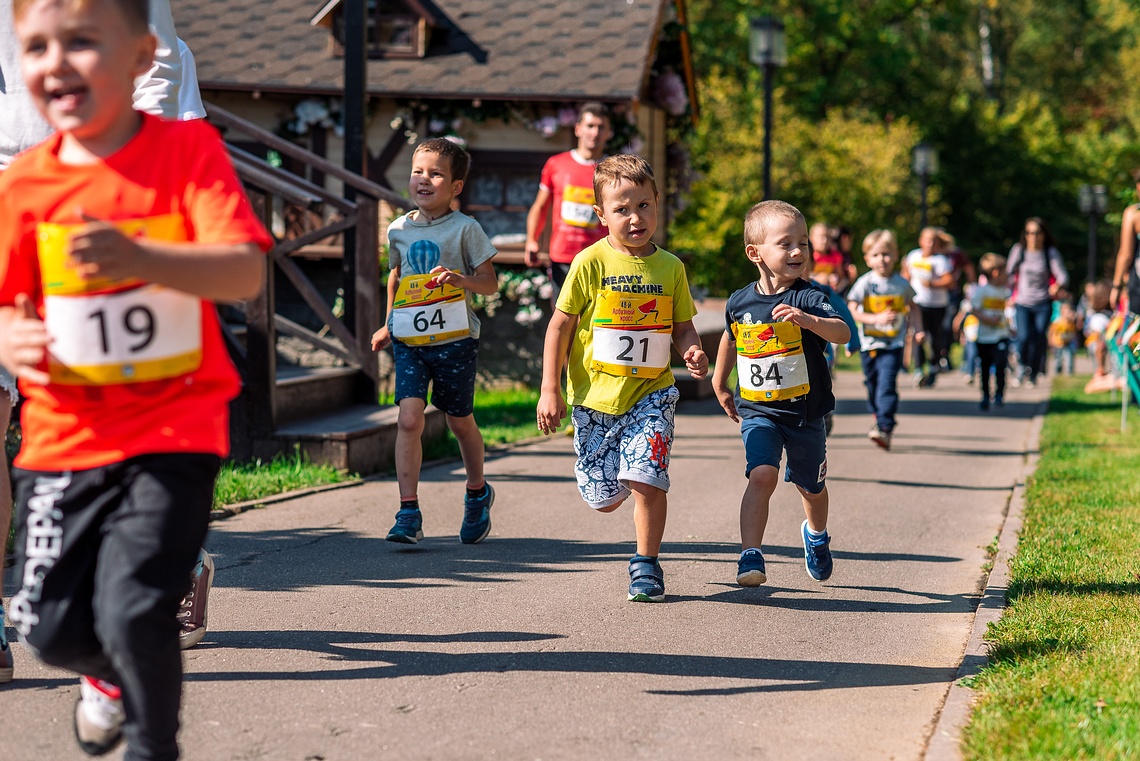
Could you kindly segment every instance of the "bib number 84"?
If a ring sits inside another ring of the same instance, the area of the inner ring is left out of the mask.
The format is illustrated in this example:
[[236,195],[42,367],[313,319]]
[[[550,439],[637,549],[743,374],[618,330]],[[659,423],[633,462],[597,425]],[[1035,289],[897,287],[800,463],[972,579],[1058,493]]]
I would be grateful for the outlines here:
[[751,386],[758,388],[764,386],[766,381],[771,381],[774,386],[779,387],[782,385],[784,379],[779,367],[776,363],[772,363],[768,367],[766,372],[762,365],[756,364],[750,364]]

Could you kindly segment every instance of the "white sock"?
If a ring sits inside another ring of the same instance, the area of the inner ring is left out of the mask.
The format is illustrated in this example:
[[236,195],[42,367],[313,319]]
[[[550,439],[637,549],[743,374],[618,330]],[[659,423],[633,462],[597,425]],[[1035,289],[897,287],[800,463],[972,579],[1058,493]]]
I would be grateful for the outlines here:
[[807,528],[807,532],[810,538],[814,540],[822,540],[827,534],[826,528],[819,532],[812,530],[809,525]]

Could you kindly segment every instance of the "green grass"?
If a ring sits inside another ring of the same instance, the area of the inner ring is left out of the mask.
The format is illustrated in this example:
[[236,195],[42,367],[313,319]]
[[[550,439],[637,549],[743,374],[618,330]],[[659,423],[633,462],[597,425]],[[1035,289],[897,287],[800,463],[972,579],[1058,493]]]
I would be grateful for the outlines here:
[[[519,388],[515,389],[480,389],[476,391],[474,406],[474,417],[487,446],[507,444],[539,436],[535,420],[536,409],[540,393],[536,389]],[[450,434],[424,447],[424,460],[458,457],[460,453],[456,440]]]
[[1085,396],[1082,389],[1087,378],[1056,378],[1050,408],[1041,437],[1041,457],[1026,493],[1025,522],[1012,566],[1008,608],[999,623],[990,626],[991,663],[973,682],[978,698],[971,721],[962,738],[965,759],[1060,759],[1140,759],[1140,552],[1140,421],[1132,408],[1128,433],[1119,432],[1120,404],[1106,395]]
[[329,484],[340,483],[352,478],[330,466],[311,463],[298,449],[291,455],[278,454],[269,463],[259,460],[249,463],[224,462],[215,484],[214,508],[262,498],[280,493]]

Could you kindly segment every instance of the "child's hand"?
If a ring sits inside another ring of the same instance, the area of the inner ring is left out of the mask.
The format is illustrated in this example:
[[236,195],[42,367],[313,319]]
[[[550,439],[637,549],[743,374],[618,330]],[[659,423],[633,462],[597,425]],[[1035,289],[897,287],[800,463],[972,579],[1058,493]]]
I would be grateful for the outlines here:
[[384,349],[392,343],[387,325],[384,325],[374,333],[371,339],[371,347],[373,351],[378,351]]
[[920,343],[925,341],[926,335],[926,331],[916,331],[914,335],[914,341]]
[[888,308],[888,309],[880,313],[879,314],[878,325],[888,326],[894,323],[899,314],[892,309]]
[[540,397],[537,407],[537,421],[538,429],[545,435],[557,432],[561,425],[561,421],[566,415],[566,406],[561,393],[543,392]]
[[35,384],[46,385],[50,380],[50,375],[37,368],[44,362],[51,339],[47,332],[44,322],[39,318],[32,300],[25,294],[18,294],[15,303],[15,314],[8,323],[7,328],[0,337],[0,362],[11,371],[13,375]]
[[685,353],[683,357],[686,366],[694,379],[703,379],[708,374],[708,358],[705,352],[697,345],[692,345]]
[[71,265],[75,267],[79,275],[87,279],[98,277],[120,279],[139,276],[145,253],[140,245],[108,222],[81,213],[86,224],[69,237],[68,250]]
[[739,423],[740,419],[735,404],[734,395],[732,391],[726,387],[714,388],[718,401],[725,412],[733,421]]
[[811,318],[801,310],[786,303],[781,303],[772,309],[772,316],[775,320],[785,322],[790,322],[801,327],[806,327],[810,324]]
[[462,276],[459,273],[449,270],[441,265],[431,270],[429,274],[436,275],[425,284],[429,288],[435,288],[442,284],[449,283],[454,283],[459,284]]

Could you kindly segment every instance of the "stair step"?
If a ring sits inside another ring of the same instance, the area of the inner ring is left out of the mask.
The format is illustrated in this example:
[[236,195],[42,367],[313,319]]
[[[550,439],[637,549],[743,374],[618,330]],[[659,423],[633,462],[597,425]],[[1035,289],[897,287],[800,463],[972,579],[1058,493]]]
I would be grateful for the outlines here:
[[344,367],[325,367],[313,368],[284,365],[278,367],[276,387],[277,417],[279,424],[292,422],[316,415],[334,412],[351,406],[354,402],[360,369]]
[[[336,468],[365,475],[393,469],[399,409],[394,406],[359,404],[338,410],[310,416],[279,426],[270,442],[263,443],[276,451],[291,452],[296,445],[314,462],[332,465]],[[446,433],[446,415],[429,404],[425,412],[426,421],[422,438],[425,443]]]

